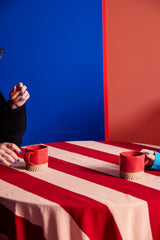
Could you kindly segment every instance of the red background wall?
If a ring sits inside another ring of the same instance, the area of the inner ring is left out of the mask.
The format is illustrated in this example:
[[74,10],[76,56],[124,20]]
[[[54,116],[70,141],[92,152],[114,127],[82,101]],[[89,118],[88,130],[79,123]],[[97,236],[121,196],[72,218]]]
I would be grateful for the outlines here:
[[129,141],[144,142],[154,144],[160,144],[160,60],[160,4],[159,0],[107,0],[107,32],[108,76],[109,128],[109,134],[110,140]]

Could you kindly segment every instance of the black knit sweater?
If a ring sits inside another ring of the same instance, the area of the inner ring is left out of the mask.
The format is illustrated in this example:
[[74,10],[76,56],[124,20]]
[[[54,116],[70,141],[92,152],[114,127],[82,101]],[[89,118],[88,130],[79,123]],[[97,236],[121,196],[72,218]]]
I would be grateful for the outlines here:
[[12,110],[9,105],[9,102],[5,100],[1,92],[0,94],[0,142],[9,142],[14,143],[19,146],[21,146],[22,142],[22,137],[26,129],[26,110],[25,105],[22,106]]

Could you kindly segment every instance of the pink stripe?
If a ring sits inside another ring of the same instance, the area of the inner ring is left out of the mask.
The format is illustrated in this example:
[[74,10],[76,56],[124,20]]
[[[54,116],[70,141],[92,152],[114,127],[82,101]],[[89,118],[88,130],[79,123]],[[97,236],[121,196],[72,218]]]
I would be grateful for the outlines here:
[[14,215],[11,211],[1,204],[0,205],[0,232],[5,233],[3,234],[7,235],[10,240],[13,239],[19,240],[32,239],[45,240],[45,238],[43,236],[43,231],[41,227],[33,224],[21,217]]
[[105,141],[98,141],[96,142],[104,143],[108,145],[111,145],[124,148],[128,148],[129,150],[133,150],[140,151],[140,150],[145,148],[149,150],[155,150],[154,147],[146,146],[139,144],[126,142],[122,142],[108,141],[103,142]]
[[[89,157],[101,160],[106,162],[113,163],[118,165],[119,163],[119,156],[112,154],[107,153],[92,149],[80,146],[65,142],[57,142],[53,143],[47,143],[48,146],[56,147],[56,148],[76,153]],[[145,146],[144,146],[137,144],[127,143],[115,142],[111,142],[97,141],[104,144],[111,145],[119,147],[128,148],[128,150],[134,150],[139,151],[143,148],[145,148]],[[146,173],[151,174],[156,176],[160,176],[160,171],[145,171]],[[153,148],[146,147],[148,148],[148,149],[153,150]]]
[[71,152],[77,153],[89,157],[101,160],[107,162],[113,163],[115,164],[119,164],[119,156],[118,156],[111,154],[88,148],[80,146],[65,142],[59,142],[55,143],[49,143],[46,145],[54,147]]
[[21,188],[27,191],[59,204],[68,212],[79,226],[87,235],[91,240],[95,240],[108,239],[106,238],[120,240],[122,239],[116,224],[110,211],[107,206],[98,202],[94,200],[81,195],[59,187],[36,178],[29,175],[25,173],[20,172],[14,169],[6,167],[1,165],[0,168],[0,178],[5,181]]
[[[92,149],[80,146],[65,142],[57,142],[55,143],[47,143],[47,145],[71,152],[77,153],[83,155],[97,159],[107,162],[117,164],[118,166],[119,162],[119,156],[112,154],[107,153]],[[96,141],[98,142],[109,145],[111,145],[124,148],[128,148],[128,150],[134,150],[139,151],[143,148],[145,148],[145,146],[144,146],[137,144],[121,142],[112,142]],[[156,176],[160,176],[160,171],[152,171],[146,170],[145,172]],[[147,149],[152,150],[156,150],[151,147],[146,147]]]
[[129,181],[106,174],[104,174],[95,170],[93,170],[67,162],[51,157],[49,157],[49,167],[56,170],[75,176],[89,181],[118,191],[141,199],[147,201],[151,201],[155,200],[160,199],[160,191],[137,183],[135,182]]
[[[115,142],[111,141],[107,142],[101,141],[97,141],[103,143],[104,145],[104,143],[108,145],[111,145],[119,147],[126,148],[129,150],[133,150],[140,151],[142,149],[146,149],[155,151],[160,152],[160,149],[156,149],[153,147],[147,146],[145,147],[144,145],[132,143],[124,142]],[[151,174],[156,176],[160,176],[160,171],[150,170],[145,170],[146,173]],[[115,163],[116,165],[116,162]]]
[[[152,213],[156,212],[157,214],[160,213],[160,200],[159,202],[160,196],[160,191],[138,184],[134,182],[126,181],[121,178],[117,178],[100,173],[99,172],[81,167],[74,164],[64,162],[60,160],[54,158],[50,158],[49,166],[57,170],[62,171],[66,173],[73,174],[78,177],[91,181],[121,192],[144,200],[148,202],[150,218],[151,223],[152,233],[155,239],[158,239],[159,235],[160,221],[158,223],[156,219],[160,219],[160,214],[157,216]],[[72,152],[78,153],[90,157],[118,164],[119,156],[117,156],[98,151],[68,143],[51,143],[47,145],[55,147]],[[123,147],[130,149],[136,150],[140,150],[141,146],[137,144],[123,143],[115,143],[116,146]],[[108,144],[115,145],[112,143],[107,143]],[[156,204],[158,200],[159,204]],[[54,159],[54,164],[52,163]],[[124,182],[125,181],[125,185]]]
[[[81,166],[78,166],[74,164],[63,162],[63,164],[62,165],[62,161],[54,158],[50,158],[50,162],[49,166],[57,170],[62,171],[66,173],[71,174],[86,180],[91,181],[121,192],[127,194],[128,194],[141,199],[147,201],[149,208],[149,212],[152,232],[154,239],[159,239],[160,220],[157,223],[157,219],[160,219],[160,191],[155,189],[150,188],[140,184],[138,184],[134,182],[124,180],[120,178],[117,178],[103,174],[93,170],[87,169]],[[74,144],[64,143],[51,143],[53,144],[48,144],[48,145],[56,147],[73,152],[84,154],[85,154],[85,156],[95,157],[98,153],[98,158],[102,160],[103,160],[104,154],[98,151],[94,150],[87,148],[76,146]],[[107,154],[105,160],[108,160],[107,157],[109,157]],[[110,155],[111,158],[111,154],[109,154]]]

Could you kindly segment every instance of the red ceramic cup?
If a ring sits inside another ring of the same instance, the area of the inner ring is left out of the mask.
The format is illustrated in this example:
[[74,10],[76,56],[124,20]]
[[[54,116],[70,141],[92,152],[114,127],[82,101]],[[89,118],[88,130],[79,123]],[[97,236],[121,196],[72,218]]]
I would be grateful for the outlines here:
[[129,180],[138,179],[142,178],[144,173],[144,165],[149,161],[145,159],[145,153],[133,151],[127,151],[129,152],[124,152],[120,153],[120,175],[121,177]]
[[25,150],[24,160],[26,163],[26,169],[30,171],[38,171],[46,169],[48,166],[48,147],[44,145],[40,144],[36,145],[31,145],[26,147]]

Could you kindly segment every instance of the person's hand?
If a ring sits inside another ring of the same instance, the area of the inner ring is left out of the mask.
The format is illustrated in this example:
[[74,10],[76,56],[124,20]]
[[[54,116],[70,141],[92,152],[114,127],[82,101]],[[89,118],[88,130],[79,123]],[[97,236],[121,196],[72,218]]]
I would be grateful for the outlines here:
[[142,149],[141,152],[145,153],[146,157],[146,158],[148,161],[146,165],[151,167],[153,164],[155,160],[155,156],[154,151],[145,149]]
[[10,167],[17,162],[19,162],[19,159],[17,155],[16,156],[16,152],[18,153],[22,153],[20,148],[16,145],[13,143],[3,142],[5,143],[0,143],[0,162],[7,166],[11,166]]
[[20,82],[21,83],[19,83],[15,86],[13,88],[10,92],[9,95],[9,100],[11,108],[11,109],[15,109],[24,105],[26,101],[30,98],[30,95],[28,91],[27,92],[27,87]]

